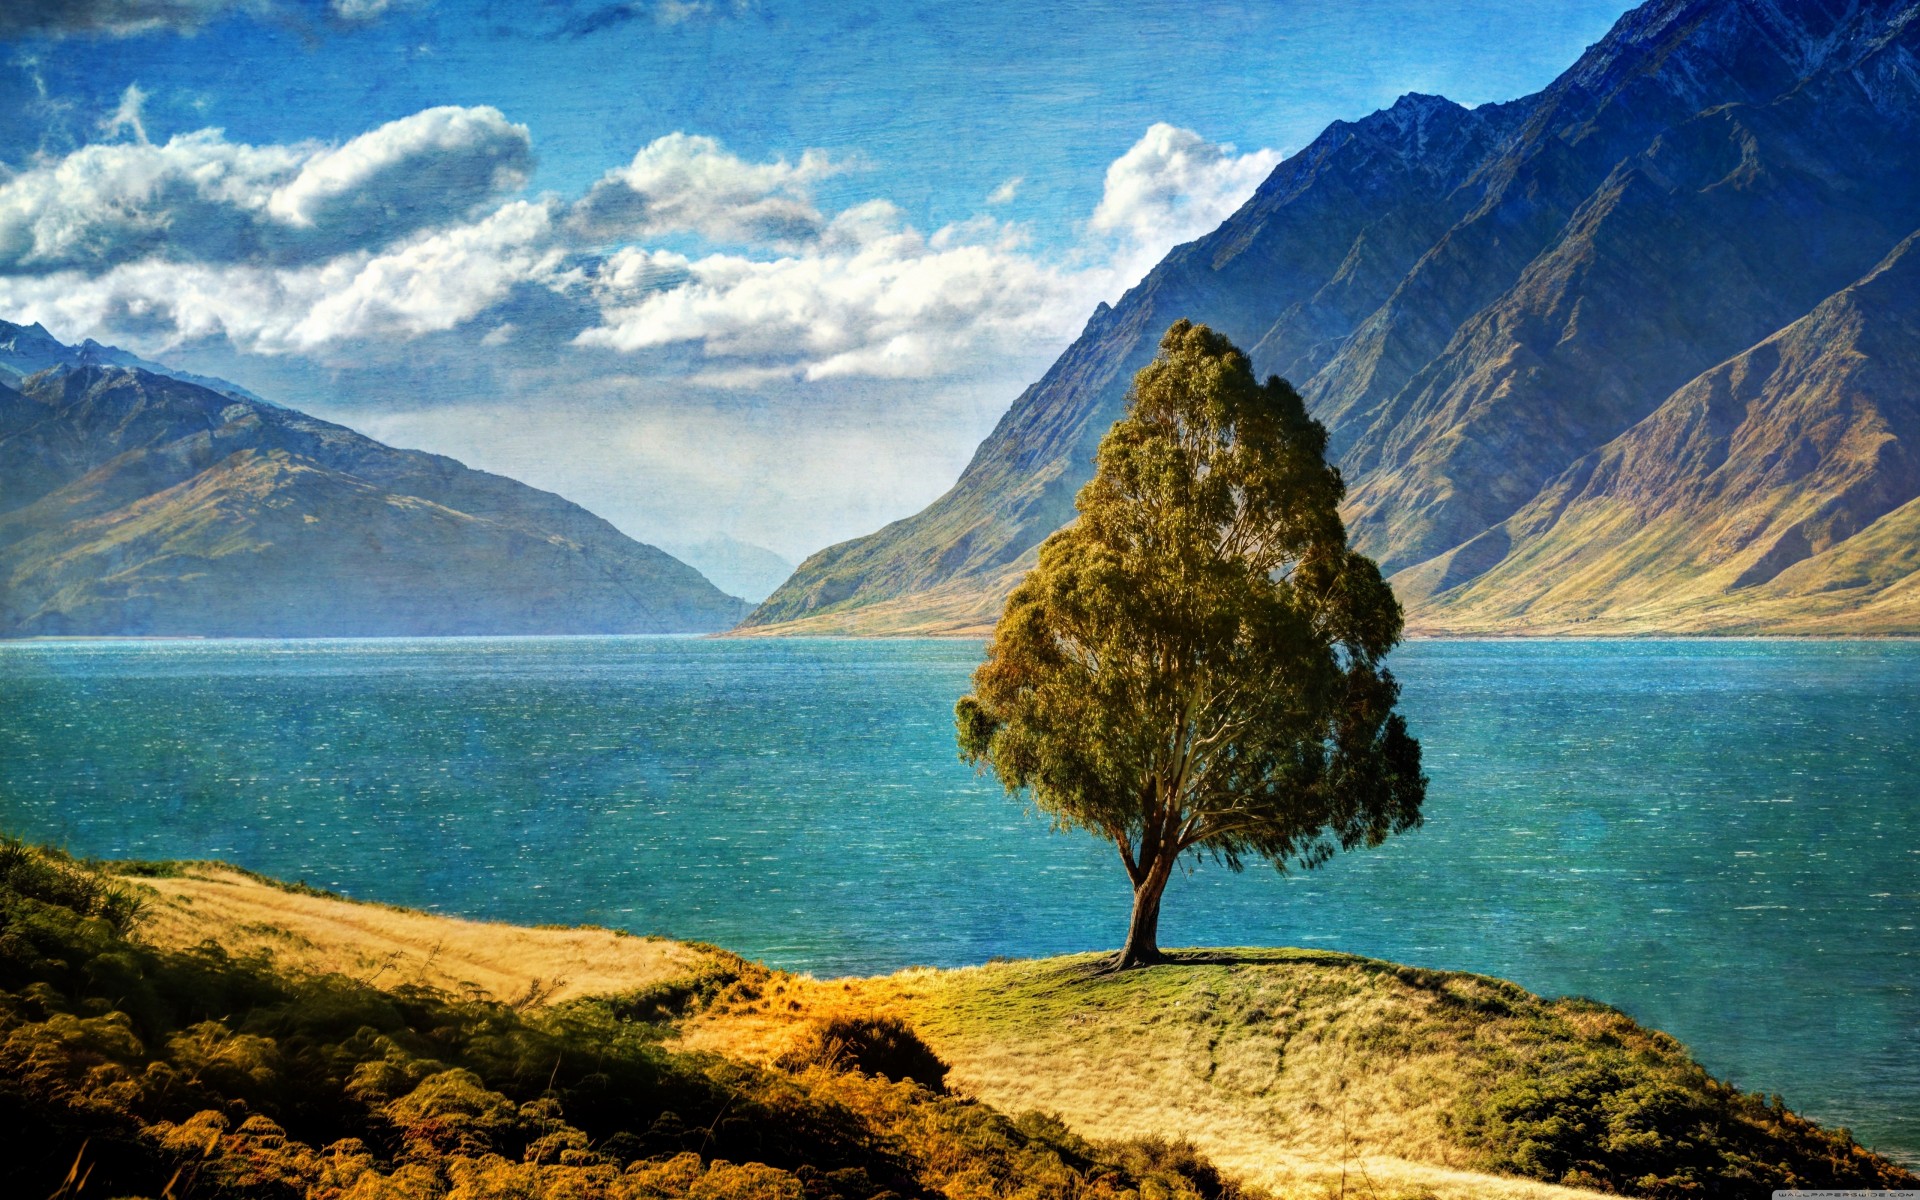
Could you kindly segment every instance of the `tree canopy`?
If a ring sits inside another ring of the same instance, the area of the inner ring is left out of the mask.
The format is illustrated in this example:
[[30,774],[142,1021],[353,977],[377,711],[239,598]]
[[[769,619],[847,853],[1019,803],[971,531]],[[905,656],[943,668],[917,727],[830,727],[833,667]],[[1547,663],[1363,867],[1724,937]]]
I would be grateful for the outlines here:
[[1237,871],[1249,859],[1311,869],[1339,850],[1373,845],[1418,823],[1425,787],[1418,745],[1395,710],[1399,688],[1381,660],[1401,637],[1402,611],[1372,560],[1349,548],[1338,508],[1345,485],[1325,459],[1326,433],[1285,380],[1256,381],[1247,357],[1225,337],[1182,319],[1165,333],[1158,357],[1137,374],[1126,412],[1098,446],[1095,475],[1077,496],[1078,519],[1042,544],[1037,565],[1013,592],[956,716],[961,754],[1031,800],[1062,829],[1083,829],[1115,843],[1135,891],[1132,921],[1119,966],[1156,962],[1160,897],[1182,855],[1212,856]]

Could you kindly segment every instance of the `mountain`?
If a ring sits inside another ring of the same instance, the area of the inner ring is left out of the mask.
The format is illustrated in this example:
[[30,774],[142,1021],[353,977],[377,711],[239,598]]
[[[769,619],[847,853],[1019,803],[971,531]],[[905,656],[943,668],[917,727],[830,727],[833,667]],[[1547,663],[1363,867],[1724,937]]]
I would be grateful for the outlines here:
[[29,375],[17,389],[0,385],[0,636],[73,635],[351,636],[715,631],[733,625],[748,607],[663,551],[638,543],[567,500],[434,454],[400,450],[295,411],[135,367],[62,364]]
[[[1099,439],[1121,411],[1129,380],[1178,317],[1209,323],[1249,349],[1257,370],[1292,379],[1323,423],[1350,488],[1345,511],[1355,542],[1393,574],[1415,626],[1433,631],[1561,629],[1577,613],[1584,628],[1781,631],[1852,627],[1854,606],[1811,596],[1812,559],[1872,530],[1829,521],[1817,537],[1768,541],[1767,579],[1718,569],[1730,543],[1707,535],[1736,497],[1706,457],[1658,466],[1677,445],[1643,433],[1639,452],[1617,460],[1642,512],[1687,513],[1688,533],[1635,546],[1633,586],[1653,596],[1691,579],[1721,598],[1689,607],[1620,608],[1616,577],[1579,572],[1567,554],[1510,559],[1516,521],[1532,532],[1578,468],[1748,355],[1747,380],[1802,321],[1846,309],[1875,330],[1901,320],[1869,293],[1897,293],[1908,270],[1889,258],[1920,226],[1920,4],[1912,0],[1656,0],[1632,11],[1545,91],[1510,103],[1469,108],[1418,94],[1357,122],[1339,122],[1277,168],[1240,210],[1210,235],[1176,249],[1114,306],[1097,308],[1079,339],[1014,404],[950,491],[919,514],[814,556],[748,620],[749,626],[853,631],[958,630],[986,625],[1042,538],[1067,520]],[[1920,387],[1909,357],[1869,330],[1872,370],[1824,369],[1808,389],[1762,388],[1753,401],[1765,409],[1793,395],[1802,415],[1753,414],[1790,455],[1849,456],[1859,449],[1819,432],[1860,405],[1859,386]],[[1837,462],[1784,477],[1769,512],[1813,512],[1831,500],[1852,512],[1920,496],[1891,465],[1866,484]],[[1498,604],[1455,591],[1477,578],[1490,590],[1526,577],[1534,601]],[[1892,587],[1898,568],[1873,554],[1885,530],[1850,550],[1868,576]],[[1879,497],[1864,508],[1825,490],[1844,477]],[[1889,424],[1888,465],[1906,453],[1905,433]],[[1873,628],[1907,628],[1886,608]]]
[[698,543],[663,547],[676,557],[693,566],[728,594],[741,597],[754,604],[763,601],[793,573],[795,564],[770,550],[720,533]]
[[117,347],[104,345],[88,337],[77,347],[63,344],[37,322],[26,327],[0,319],[0,383],[17,388],[28,377],[50,367],[115,366],[135,368],[195,384],[226,396],[258,404],[271,403],[251,391],[229,381],[179,370],[144,358]]
[[1467,631],[1524,628],[1540,631],[1674,629],[1898,632],[1920,628],[1920,430],[1920,237],[1908,238],[1874,270],[1768,340],[1698,376],[1626,433],[1578,461],[1515,515],[1401,578],[1403,594],[1420,601],[1426,620]]

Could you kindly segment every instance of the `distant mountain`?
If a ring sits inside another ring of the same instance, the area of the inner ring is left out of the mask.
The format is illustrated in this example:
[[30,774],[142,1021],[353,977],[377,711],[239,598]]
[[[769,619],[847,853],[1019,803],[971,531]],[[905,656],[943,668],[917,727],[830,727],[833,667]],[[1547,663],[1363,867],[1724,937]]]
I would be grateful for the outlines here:
[[[1621,576],[1584,571],[1585,558],[1539,549],[1540,523],[1582,465],[1613,453],[1613,495],[1634,494],[1639,513],[1686,514],[1701,528],[1731,519],[1728,505],[1751,505],[1709,459],[1666,460],[1682,443],[1639,430],[1657,414],[1683,410],[1736,364],[1769,375],[1768,356],[1817,336],[1800,322],[1857,313],[1869,366],[1833,359],[1802,388],[1755,386],[1748,425],[1805,468],[1780,476],[1764,530],[1792,513],[1887,511],[1920,495],[1900,471],[1912,434],[1889,417],[1879,458],[1825,434],[1858,412],[1869,379],[1883,404],[1920,387],[1920,372],[1890,338],[1908,271],[1895,249],[1920,227],[1920,4],[1913,0],[1656,0],[1632,11],[1544,92],[1474,109],[1415,94],[1357,123],[1339,122],[1285,162],[1219,230],[1175,250],[1115,306],[1098,308],[1080,338],[1014,404],[953,488],[922,513],[811,557],[747,624],[861,631],[966,629],[988,623],[1042,538],[1067,520],[1099,439],[1121,411],[1128,381],[1177,317],[1210,323],[1250,350],[1257,370],[1293,379],[1324,423],[1350,487],[1346,513],[1356,542],[1392,573],[1417,628],[1521,631],[1578,627],[1594,631],[1908,629],[1889,607],[1868,619],[1866,594],[1813,596],[1809,560],[1874,532],[1849,516],[1767,540],[1753,571],[1721,569],[1759,543],[1694,533],[1634,544],[1630,590],[1660,601],[1626,607]],[[1883,531],[1849,549],[1867,578],[1898,586]]]
[[79,346],[69,346],[59,341],[40,324],[23,326],[0,319],[0,383],[18,388],[27,377],[52,367],[115,366],[135,368],[196,384],[224,395],[260,404],[271,403],[247,389],[225,380],[184,371],[151,361],[117,347],[104,345],[88,337]]
[[349,636],[713,631],[731,627],[748,608],[670,555],[627,538],[605,522],[557,496],[426,453],[391,448],[336,424],[140,368],[56,365],[0,390],[0,636],[69,635]]
[[698,543],[664,547],[676,557],[696,568],[725,592],[756,604],[762,601],[790,577],[795,567],[794,563],[765,548],[738,540],[724,534],[719,534]]

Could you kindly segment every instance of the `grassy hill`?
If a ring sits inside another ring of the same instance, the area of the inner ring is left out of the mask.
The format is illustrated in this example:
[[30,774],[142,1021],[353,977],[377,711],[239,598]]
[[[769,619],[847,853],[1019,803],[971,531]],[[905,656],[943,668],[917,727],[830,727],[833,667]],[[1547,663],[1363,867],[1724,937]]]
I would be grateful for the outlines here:
[[211,864],[120,864],[109,871],[8,841],[0,849],[0,1126],[13,1176],[28,1195],[460,1197],[1200,1197],[1255,1196],[1491,1197],[1752,1195],[1780,1185],[1913,1186],[1913,1176],[1780,1106],[1712,1081],[1679,1044],[1595,1003],[1537,998],[1506,982],[1318,952],[1271,950],[1189,952],[1167,966],[1112,976],[1091,956],[830,981],[779,973],[711,948],[592,929],[512,928],[356,903]]

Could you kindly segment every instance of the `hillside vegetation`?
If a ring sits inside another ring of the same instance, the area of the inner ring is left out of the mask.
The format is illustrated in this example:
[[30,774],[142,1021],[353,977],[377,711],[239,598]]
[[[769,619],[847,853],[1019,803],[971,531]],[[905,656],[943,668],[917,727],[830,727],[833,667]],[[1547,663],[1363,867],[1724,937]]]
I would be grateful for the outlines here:
[[1089,1144],[1052,1120],[1007,1118],[984,1105],[917,1084],[816,1064],[769,1068],[669,1046],[673,1018],[738,979],[765,973],[715,950],[688,974],[614,997],[512,1006],[475,989],[455,993],[407,983],[387,990],[341,975],[305,975],[264,954],[232,955],[215,936],[185,949],[132,937],[158,893],[49,851],[0,842],[0,1143],[14,1196],[454,1198],[580,1198],[740,1200],[963,1196],[1198,1200],[1235,1194],[1187,1146],[1161,1141]]
[[1372,1196],[1569,1196],[1603,1188],[1631,1194],[1746,1194],[1768,1182],[1906,1179],[1848,1139],[1711,1080],[1680,1045],[1594,1003],[1533,997],[1510,983],[1305,950],[1190,951],[1171,967],[1108,976],[1091,956],[825,981],[763,969],[719,950],[595,929],[517,929],[351,902],[211,864],[170,864],[122,881],[147,898],[139,936],[155,947],[189,953],[210,937],[231,954],[296,975],[343,972],[411,994],[429,980],[440,994],[516,1000],[515,1014],[560,1014],[619,995],[618,1012],[649,1021],[672,1050],[820,1081],[823,1065],[862,1068],[976,1097],[1003,1114],[1027,1114],[1015,1126],[1079,1144],[1146,1147],[1163,1156],[1190,1142],[1231,1179],[1289,1197],[1371,1191]]
[[[516,929],[351,902],[212,864],[124,865],[106,886],[138,899],[137,935],[117,953],[279,982],[281,1004],[225,1016],[228,1033],[280,1039],[296,1028],[283,1010],[306,996],[356,997],[371,1012],[397,1012],[408,1034],[372,1027],[524,1106],[559,1087],[564,1121],[601,1158],[652,1162],[675,1148],[611,1139],[652,1130],[596,1118],[574,1070],[622,1045],[680,1083],[718,1077],[741,1095],[775,1094],[826,1107],[904,1155],[919,1191],[887,1184],[902,1196],[1100,1195],[1099,1186],[1149,1195],[1215,1194],[1212,1172],[1279,1196],[1421,1197],[1561,1197],[1609,1191],[1649,1196],[1752,1195],[1786,1183],[1889,1183],[1912,1178],[1836,1133],[1711,1080],[1675,1041],[1589,1001],[1540,999],[1508,983],[1321,952],[1274,950],[1187,952],[1169,966],[1111,976],[1092,956],[824,981],[768,970],[716,949],[591,929]],[[415,1158],[384,1124],[391,1097],[355,1114],[373,1180],[408,1173],[436,1196],[455,1179],[450,1161]],[[709,1146],[699,1161],[766,1162],[806,1181],[798,1166],[827,1160],[766,1157],[779,1147],[740,1140]],[[349,1082],[374,1050],[344,1017],[324,1028]],[[611,1161],[550,1160],[587,1190],[460,1194],[600,1195]],[[296,1132],[258,1091],[241,1097],[320,1157],[338,1129]],[[494,1141],[490,1170],[522,1172],[531,1142]],[[667,1105],[685,1127],[714,1119],[716,1112],[677,1095]],[[1006,1166],[1006,1154],[1048,1164],[1040,1175]],[[28,853],[82,878],[84,867]],[[620,1120],[663,1122],[632,1106]],[[493,1030],[471,1050],[473,1021]],[[487,1057],[510,1043],[520,1058]]]
[[948,1081],[1005,1111],[1046,1110],[1088,1137],[1126,1138],[1178,1130],[1229,1175],[1286,1195],[1549,1196],[1569,1193],[1520,1181],[1639,1196],[1754,1195],[1816,1179],[1893,1180],[1904,1174],[1786,1109],[1780,1099],[1746,1095],[1711,1078],[1677,1042],[1603,1005],[1578,999],[1543,1000],[1508,982],[1317,951],[1243,949],[1181,952],[1167,965],[1113,975],[1097,954],[801,986],[770,1006],[723,1002],[690,1023],[687,1043],[761,1061],[785,1061],[851,1013],[882,1012],[908,1021],[952,1070]]

